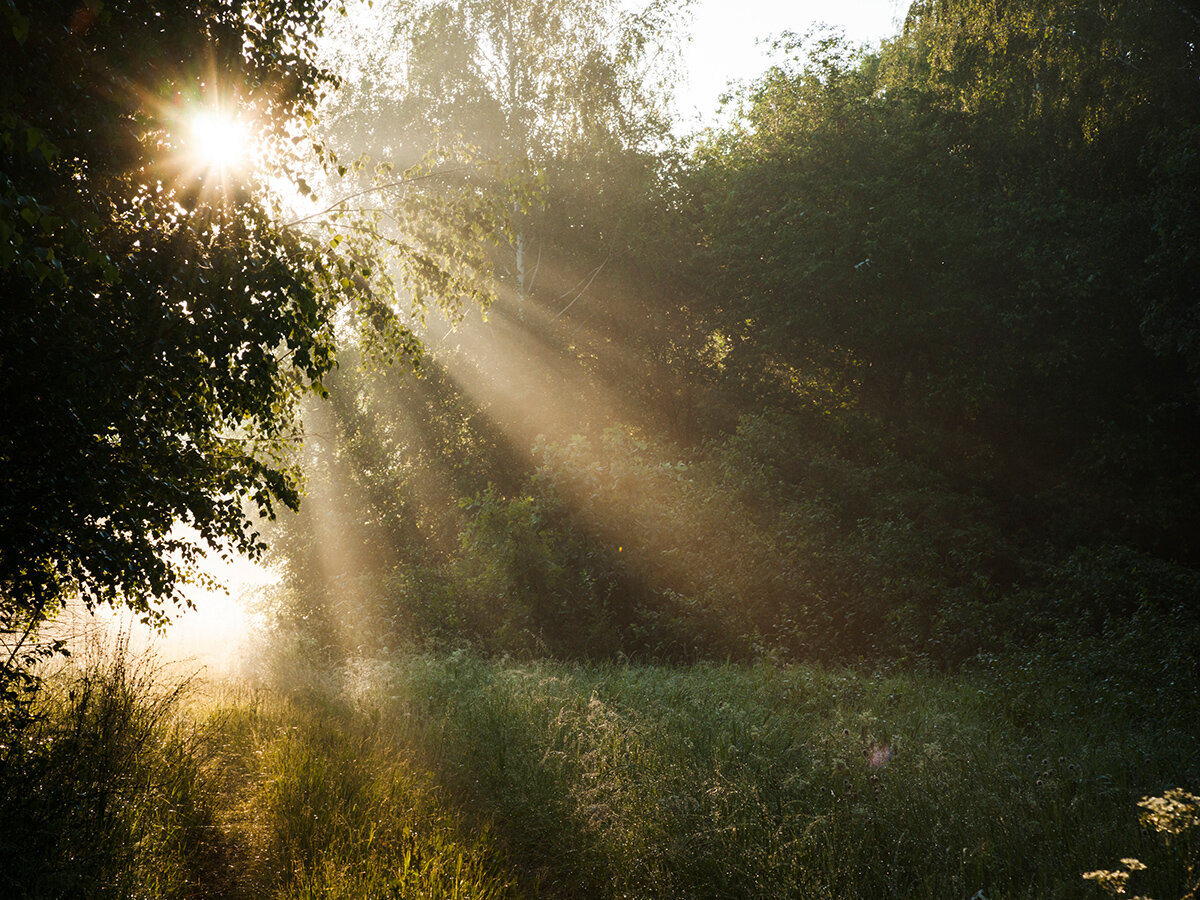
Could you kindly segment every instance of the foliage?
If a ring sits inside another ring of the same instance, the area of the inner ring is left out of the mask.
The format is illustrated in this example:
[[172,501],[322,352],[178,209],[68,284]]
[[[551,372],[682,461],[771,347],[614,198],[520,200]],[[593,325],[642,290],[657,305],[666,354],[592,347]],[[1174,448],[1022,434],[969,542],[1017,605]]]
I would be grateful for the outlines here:
[[[724,329],[743,338],[735,347],[744,367],[829,367],[841,384],[853,383],[865,402],[894,423],[912,419],[994,435],[1009,428],[1036,433],[1051,451],[1079,447],[1095,415],[1126,422],[1143,409],[1181,401],[1178,360],[1158,368],[1138,331],[1146,309],[1141,281],[1153,271],[1150,168],[1159,143],[1128,144],[1147,124],[1124,107],[1149,89],[1139,73],[1120,78],[1107,61],[1077,78],[1103,79],[1108,94],[1102,114],[1087,106],[1087,91],[1068,94],[1085,109],[1053,107],[1003,112],[986,104],[1020,103],[1027,78],[1059,84],[1064,54],[1082,66],[1067,25],[1044,29],[1030,3],[1002,15],[951,4],[923,18],[916,6],[905,33],[872,54],[855,53],[831,38],[792,42],[797,61],[769,72],[745,91],[743,121],[702,148],[695,190],[704,206],[703,237]],[[1023,42],[1031,30],[1041,36],[1039,51],[1053,58],[1054,73],[1030,73]],[[1061,4],[1046,15],[1085,16],[1077,4]],[[1194,97],[1171,114],[1194,115]]]
[[[419,537],[390,545],[385,522],[373,523],[357,486],[344,502],[320,498],[295,524],[326,533],[354,533],[349,546],[377,548],[372,563],[336,546],[306,545],[290,564],[290,585],[280,598],[290,624],[333,652],[366,652],[408,645],[446,649],[469,645],[487,653],[593,658],[616,654],[660,660],[747,658],[766,652],[831,661],[906,659],[955,666],[979,653],[1035,644],[1047,632],[1091,637],[1140,619],[1195,624],[1196,571],[1119,543],[1047,547],[1044,531],[1015,529],[974,477],[988,458],[968,444],[958,471],[940,469],[937,457],[922,459],[873,419],[842,413],[746,416],[732,435],[691,454],[623,431],[539,446],[539,466],[521,484],[477,489],[441,527],[460,538],[458,548]],[[399,455],[389,463],[412,477],[419,455]],[[322,577],[321,560],[331,555],[345,566],[336,578]],[[405,517],[415,514],[401,484],[391,498]],[[352,465],[330,476],[359,479],[367,472]],[[367,483],[382,487],[377,463]],[[338,629],[322,629],[326,609]]]
[[[670,4],[654,3],[626,12],[606,0],[529,0],[513,3],[473,0],[428,0],[414,4],[385,3],[346,22],[341,46],[333,53],[360,74],[330,111],[330,130],[375,158],[420,159],[432,144],[461,141],[516,164],[541,162],[572,146],[595,147],[609,141],[625,146],[639,146],[654,129],[662,130],[661,86],[651,79],[651,56],[679,13]],[[378,44],[364,45],[355,31],[363,20],[382,38]]]
[[298,502],[296,474],[288,459],[297,389],[319,390],[333,362],[332,307],[356,290],[357,260],[284,226],[257,180],[206,166],[189,153],[187,122],[198,112],[226,107],[252,119],[266,152],[283,159],[302,137],[301,123],[333,81],[312,59],[322,2],[146,3],[6,3],[3,12],[0,106],[0,389],[6,397],[0,444],[0,630],[17,640],[75,594],[87,604],[125,604],[148,618],[162,618],[161,602],[178,599],[203,547],[258,555],[264,547],[253,520]]
[[[371,159],[385,173],[429,159],[433,178],[418,190],[384,191],[374,208],[397,226],[389,231],[411,289],[431,297],[459,287],[428,278],[430,272],[454,271],[445,260],[462,256],[476,277],[494,276],[485,296],[509,301],[519,319],[544,267],[569,286],[567,265],[580,274],[598,265],[621,243],[620,235],[595,226],[596,213],[621,204],[634,184],[645,180],[645,162],[638,157],[667,133],[660,64],[678,17],[675,4],[656,1],[634,11],[609,0],[524,0],[515,3],[484,0],[379,4],[349,20],[378,38],[364,44],[360,35],[344,29],[330,63],[357,76],[323,112],[322,129],[342,152]],[[547,216],[547,204],[569,200],[569,211]],[[586,242],[582,260],[570,258]]]
[[[348,153],[363,152],[402,164],[430,152],[455,157],[457,170],[431,169],[439,178],[404,196],[385,194],[379,214],[397,217],[410,245],[428,229],[465,253],[490,252],[498,301],[489,314],[518,335],[500,363],[515,374],[499,400],[472,395],[462,382],[501,380],[477,351],[460,349],[457,334],[429,335],[420,378],[405,384],[360,364],[367,354],[344,352],[338,376],[328,379],[333,410],[311,411],[310,507],[274,531],[288,569],[288,593],[280,599],[283,627],[328,650],[399,645],[405,641],[457,645],[490,633],[503,647],[615,648],[620,644],[598,624],[610,618],[599,595],[591,612],[572,592],[589,590],[592,574],[574,569],[579,542],[500,510],[531,469],[507,411],[535,407],[548,392],[567,393],[555,379],[555,363],[582,376],[556,406],[583,410],[596,386],[619,369],[627,376],[628,395],[641,395],[643,383],[608,346],[611,334],[637,335],[654,319],[639,271],[624,258],[655,225],[643,212],[664,202],[656,161],[646,149],[664,129],[649,71],[674,15],[663,3],[635,13],[610,3],[510,4],[513,22],[505,23],[503,3],[381,5],[376,28],[395,40],[343,48],[344,63],[364,75],[327,110],[329,140]],[[527,563],[543,552],[545,567],[537,577],[484,557],[503,547]],[[593,622],[591,627],[562,626],[547,645],[541,621],[551,608]],[[614,283],[631,299],[617,311],[586,300],[612,296]],[[527,588],[548,572],[556,598],[539,598]],[[540,530],[548,536],[545,547],[521,547],[522,539]],[[520,621],[534,607],[539,625]],[[501,523],[521,532],[505,536]]]

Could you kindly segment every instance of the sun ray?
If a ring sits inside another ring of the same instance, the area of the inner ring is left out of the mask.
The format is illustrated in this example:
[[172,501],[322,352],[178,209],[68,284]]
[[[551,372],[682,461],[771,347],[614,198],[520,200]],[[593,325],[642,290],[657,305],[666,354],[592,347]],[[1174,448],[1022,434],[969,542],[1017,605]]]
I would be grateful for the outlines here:
[[[662,536],[642,533],[640,499],[653,497],[710,536],[713,553],[744,557],[771,543],[755,513],[735,491],[713,484],[698,492],[688,478],[675,479],[662,474],[675,471],[682,452],[675,440],[673,420],[661,404],[674,402],[676,392],[686,388],[679,379],[644,358],[617,336],[610,342],[603,341],[592,323],[561,321],[555,309],[526,301],[522,316],[516,315],[514,297],[502,295],[486,321],[470,315],[431,350],[458,390],[473,401],[514,446],[530,453],[541,437],[550,445],[571,446],[570,454],[550,458],[600,471],[608,469],[617,446],[601,433],[615,427],[637,440],[637,462],[622,470],[626,494],[598,497],[589,492],[586,481],[566,477],[558,486],[580,529],[621,550],[626,566],[647,586],[680,586],[701,591],[703,574],[689,570],[686,554],[677,557],[660,553]],[[624,371],[654,382],[658,390],[644,403],[610,378]],[[589,371],[569,346],[575,342],[597,348],[599,371]],[[592,301],[599,307],[609,307],[615,298],[598,294]],[[571,441],[575,434],[588,435],[587,442]],[[658,407],[657,421],[646,413]],[[771,572],[763,571],[764,584]]]

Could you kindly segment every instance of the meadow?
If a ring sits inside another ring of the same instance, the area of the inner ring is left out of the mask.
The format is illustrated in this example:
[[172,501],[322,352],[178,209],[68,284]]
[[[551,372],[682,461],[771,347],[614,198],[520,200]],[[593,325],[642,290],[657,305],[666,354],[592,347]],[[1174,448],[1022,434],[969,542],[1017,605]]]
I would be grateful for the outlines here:
[[[1053,644],[1014,659],[985,659],[958,673],[825,668],[772,661],[668,667],[627,663],[587,664],[484,658],[467,652],[393,655],[324,668],[278,650],[238,683],[178,679],[147,658],[94,649],[48,679],[33,720],[6,729],[0,816],[0,890],[12,897],[543,898],[1012,898],[1105,896],[1083,873],[1137,859],[1130,887],[1159,900],[1183,896],[1195,875],[1196,827],[1169,836],[1139,824],[1138,799],[1200,782],[1200,707],[1191,674],[1194,648],[1160,623],[1148,622],[1089,643]],[[1137,652],[1154,646],[1154,666]]]

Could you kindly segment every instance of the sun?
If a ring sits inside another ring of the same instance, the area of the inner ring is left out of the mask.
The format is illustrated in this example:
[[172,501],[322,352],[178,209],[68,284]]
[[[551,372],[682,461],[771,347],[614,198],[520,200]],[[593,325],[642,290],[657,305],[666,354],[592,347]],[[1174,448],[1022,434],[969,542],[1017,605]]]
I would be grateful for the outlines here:
[[252,147],[250,131],[246,123],[237,116],[218,109],[205,109],[195,113],[188,122],[188,148],[194,164],[201,168],[223,174],[231,173],[244,169],[249,165]]

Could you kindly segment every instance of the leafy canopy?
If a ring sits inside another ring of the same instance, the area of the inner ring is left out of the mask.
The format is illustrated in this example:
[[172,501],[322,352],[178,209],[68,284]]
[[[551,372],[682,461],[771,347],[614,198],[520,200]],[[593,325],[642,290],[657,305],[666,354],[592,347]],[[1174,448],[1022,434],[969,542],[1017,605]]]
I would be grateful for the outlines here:
[[[363,285],[356,258],[281,223],[264,188],[266,173],[235,174],[189,157],[188,122],[200,112],[219,107],[240,110],[266,159],[285,160],[305,145],[303,123],[334,79],[314,61],[323,0],[132,0],[112,5],[92,0],[8,0],[0,5],[0,396],[0,631],[20,635],[74,594],[88,605],[124,603],[149,618],[161,618],[158,601],[174,599],[203,546],[256,554],[263,548],[251,518],[297,502],[297,481],[287,453],[297,388],[317,389],[333,363],[332,309]],[[179,521],[191,527],[199,538],[183,536]]]

